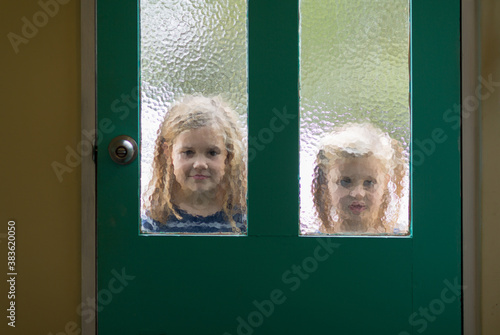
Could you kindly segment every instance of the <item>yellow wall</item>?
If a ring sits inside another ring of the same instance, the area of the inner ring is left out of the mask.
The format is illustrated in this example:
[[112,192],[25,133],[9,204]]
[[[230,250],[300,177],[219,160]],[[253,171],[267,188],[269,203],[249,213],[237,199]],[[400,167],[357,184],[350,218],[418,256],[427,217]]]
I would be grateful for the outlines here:
[[[0,10],[0,63],[2,67],[0,74],[1,115],[0,120],[1,151],[0,234],[6,233],[8,219],[15,219],[17,238],[17,272],[16,293],[17,319],[15,332],[8,328],[5,315],[7,307],[5,273],[7,245],[5,238],[0,238],[1,279],[0,290],[0,334],[58,334],[71,321],[80,321],[75,311],[80,301],[80,171],[78,167],[64,175],[63,181],[59,182],[51,166],[54,160],[65,164],[66,146],[75,148],[80,139],[80,1],[72,0],[60,6],[59,11],[43,25],[43,16],[36,15],[41,9],[36,0],[1,1]],[[32,22],[33,15],[40,19],[38,32],[24,44],[20,45],[17,55],[6,35],[11,32],[22,36],[23,16]]]
[[[0,233],[5,235],[8,220],[15,220],[17,231],[17,324],[15,333],[7,326],[2,312],[1,334],[55,334],[70,329],[73,321],[80,324],[76,311],[80,298],[80,170],[77,166],[65,174],[61,183],[51,167],[55,161],[65,165],[68,147],[75,150],[80,138],[80,27],[80,1],[74,0],[60,6],[59,11],[38,29],[37,34],[18,46],[20,52],[16,54],[6,35],[11,32],[22,36],[23,16],[31,22],[40,9],[36,0],[3,1],[0,10],[0,63],[2,67],[0,82],[2,105],[0,124],[2,162],[1,166]],[[500,177],[498,177],[500,137],[500,89],[492,97],[484,101],[482,107],[483,176],[482,191],[482,251],[483,259],[482,282],[482,323],[484,335],[497,335],[500,328],[500,218],[498,202],[500,195]],[[483,0],[481,14],[482,74],[485,78],[491,73],[496,81],[500,81],[500,4],[495,0]],[[7,246],[5,236],[0,235],[0,255],[5,255]],[[0,310],[6,311],[7,298],[1,293]],[[2,281],[1,291],[5,292],[5,281]]]
[[483,335],[500,335],[500,208],[499,204],[500,198],[500,77],[500,2],[496,0],[483,0],[481,11],[481,75],[485,78],[492,76],[494,82],[498,84],[491,97],[482,102],[482,177],[481,190],[482,204],[481,212],[482,216],[482,321]]

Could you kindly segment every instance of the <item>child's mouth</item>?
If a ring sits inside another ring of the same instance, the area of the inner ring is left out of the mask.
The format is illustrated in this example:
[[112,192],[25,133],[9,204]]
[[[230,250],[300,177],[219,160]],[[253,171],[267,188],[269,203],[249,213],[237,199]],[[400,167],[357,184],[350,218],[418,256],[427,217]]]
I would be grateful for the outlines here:
[[209,178],[209,176],[201,175],[195,175],[192,177],[196,180],[204,180]]
[[362,204],[358,203],[354,203],[350,205],[349,208],[354,214],[361,214],[366,208],[366,206]]

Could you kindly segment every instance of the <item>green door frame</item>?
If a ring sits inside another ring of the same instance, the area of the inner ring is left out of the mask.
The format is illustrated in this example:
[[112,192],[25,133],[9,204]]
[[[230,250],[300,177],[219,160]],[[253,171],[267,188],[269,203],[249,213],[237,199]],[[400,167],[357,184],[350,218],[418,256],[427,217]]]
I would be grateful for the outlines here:
[[[83,207],[82,218],[83,223],[82,228],[82,252],[82,267],[82,274],[83,278],[82,285],[82,301],[84,297],[95,295],[95,286],[92,285],[95,274],[94,268],[95,264],[93,255],[91,251],[94,250],[94,240],[95,232],[92,227],[95,227],[95,220],[93,214],[95,207],[93,200],[95,196],[95,190],[91,187],[93,183],[89,183],[90,179],[95,178],[93,163],[87,159],[82,161],[82,180],[83,196],[82,203]],[[95,89],[93,77],[95,73],[95,63],[92,61],[95,48],[95,43],[93,39],[93,24],[85,24],[93,21],[94,1],[90,1],[82,0],[82,32],[82,106],[83,110],[82,115],[82,130],[95,129],[95,110],[93,107],[93,99],[95,99]],[[423,123],[421,126],[423,136],[419,137],[419,133],[414,133],[414,138],[425,138],[436,129],[440,127],[435,125],[439,123],[437,118],[436,123],[428,122],[427,129]],[[250,100],[250,105],[259,106],[264,109],[267,102],[267,107],[274,107],[277,103],[261,100],[254,101]],[[290,227],[273,227],[273,229],[268,229],[266,233],[270,234],[277,233],[282,234],[287,228],[290,234],[295,234]],[[90,334],[94,328],[90,323],[82,321],[82,330]],[[427,297],[423,296],[420,302],[416,301],[414,306],[422,306],[432,298],[432,295]],[[425,246],[417,246],[416,247],[418,254],[425,254]],[[414,32],[413,39],[414,44],[420,38],[426,38]],[[292,150],[292,145],[286,155],[293,155],[299,150]],[[476,318],[465,315],[464,320],[474,320]],[[259,128],[260,123],[253,123],[254,130]],[[475,273],[474,266],[465,273]],[[420,264],[416,263],[417,268],[426,266],[429,264]],[[462,47],[465,50],[467,40],[464,39]],[[421,58],[422,62],[427,59],[422,53]],[[470,235],[465,235],[464,242],[469,239]],[[446,104],[444,101],[440,108],[446,108]],[[476,313],[477,309],[472,308],[472,315]],[[414,74],[414,80],[418,80],[418,74]],[[438,44],[437,38],[433,38],[433,42]],[[423,278],[422,287],[427,286]],[[430,8],[422,8],[423,13]],[[471,83],[470,77],[464,79]],[[418,169],[416,173],[425,174]],[[413,26],[416,27],[417,22],[413,21]],[[468,68],[468,64],[464,64],[464,69]],[[250,127],[252,127],[252,118],[250,118]],[[250,185],[250,195],[252,191],[252,185]],[[473,119],[463,120],[466,121],[473,121]],[[255,218],[252,218],[257,222],[260,221]],[[442,125],[447,125],[440,120]],[[266,227],[261,228],[266,232]],[[413,62],[419,61],[419,57]],[[464,214],[464,220],[468,217]],[[419,234],[418,229],[414,232]],[[295,197],[296,193],[290,196]],[[471,210],[464,207],[464,210]],[[447,141],[446,145],[452,141]],[[465,151],[462,155],[466,156]],[[474,226],[469,224],[467,227]],[[417,98],[416,104],[419,103]],[[425,166],[423,166],[422,171],[424,170]]]

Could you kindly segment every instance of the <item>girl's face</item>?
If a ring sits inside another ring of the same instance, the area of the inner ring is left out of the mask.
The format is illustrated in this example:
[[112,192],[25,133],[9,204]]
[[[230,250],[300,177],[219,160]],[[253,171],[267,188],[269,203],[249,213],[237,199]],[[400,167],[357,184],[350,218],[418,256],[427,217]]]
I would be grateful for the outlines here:
[[337,165],[329,171],[329,188],[333,206],[341,219],[365,224],[378,218],[379,210],[383,200],[383,195],[388,183],[389,177],[380,161],[372,156],[367,157],[359,157],[343,159],[337,161]]
[[172,159],[175,178],[180,185],[183,191],[199,192],[214,191],[221,182],[224,176],[227,153],[222,136],[218,134],[214,127],[206,126],[200,128],[187,130],[178,135],[173,142],[172,153]]

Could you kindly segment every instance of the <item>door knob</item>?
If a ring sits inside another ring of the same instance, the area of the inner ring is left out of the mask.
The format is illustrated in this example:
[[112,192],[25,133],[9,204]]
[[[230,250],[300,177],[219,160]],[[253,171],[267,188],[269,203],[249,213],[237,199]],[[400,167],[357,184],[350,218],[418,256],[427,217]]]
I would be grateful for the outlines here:
[[129,164],[133,162],[137,156],[138,152],[138,148],[137,144],[134,139],[130,137],[125,135],[121,135],[116,137],[112,139],[108,147],[108,151],[112,160],[118,164],[124,165]]

